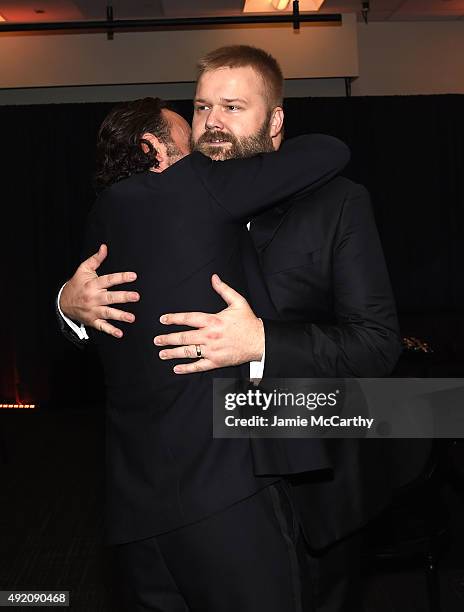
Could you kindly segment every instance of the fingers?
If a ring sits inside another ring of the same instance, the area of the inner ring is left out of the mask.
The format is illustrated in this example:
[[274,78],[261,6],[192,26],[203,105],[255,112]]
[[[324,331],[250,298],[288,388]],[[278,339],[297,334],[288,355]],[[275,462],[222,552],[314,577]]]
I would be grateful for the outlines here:
[[86,260],[83,264],[90,268],[92,271],[96,271],[107,256],[107,247],[105,244],[101,244],[98,251]]
[[200,359],[196,361],[188,364],[176,365],[172,370],[177,374],[185,374],[199,372],[203,372],[211,370],[216,369],[221,366],[216,365],[214,362],[207,359]]
[[172,349],[165,349],[159,352],[159,357],[163,360],[185,358],[198,359],[199,355],[198,356],[196,346],[200,346],[202,357],[204,357],[205,347],[202,345],[190,345],[186,346],[177,347]]
[[96,279],[95,283],[98,289],[107,289],[110,287],[121,284],[135,281],[137,277],[136,272],[119,272],[101,276]]
[[105,320],[112,319],[110,320],[123,321],[129,323],[133,323],[135,320],[135,315],[132,313],[117,309],[109,307],[103,307],[95,311],[98,320]]
[[157,336],[154,339],[154,344],[158,346],[166,346],[189,345],[202,344],[200,332],[196,330],[180,332]]
[[243,303],[247,304],[245,298],[231,287],[221,280],[217,274],[213,274],[211,280],[213,288],[229,306],[236,306],[243,305]]
[[121,337],[123,334],[119,329],[107,322],[107,319],[129,323],[135,322],[135,315],[132,313],[108,307],[94,307],[89,310],[89,314],[81,317],[82,321],[85,325],[93,327],[98,330],[117,337]]
[[96,289],[96,287],[91,288],[90,285],[86,290],[88,294],[85,303],[87,308],[135,302],[139,301],[141,295],[137,292],[117,291],[104,291]]
[[123,336],[123,332],[106,321],[101,319],[97,319],[90,325],[97,330],[117,338],[121,338]]
[[119,291],[107,291],[101,295],[104,296],[105,304],[120,304],[139,301],[141,295],[137,292]]
[[200,312],[183,312],[181,313],[173,313],[165,314],[160,317],[160,322],[166,325],[173,325],[171,324],[182,325],[198,328],[206,327],[215,323],[217,317],[211,314]]

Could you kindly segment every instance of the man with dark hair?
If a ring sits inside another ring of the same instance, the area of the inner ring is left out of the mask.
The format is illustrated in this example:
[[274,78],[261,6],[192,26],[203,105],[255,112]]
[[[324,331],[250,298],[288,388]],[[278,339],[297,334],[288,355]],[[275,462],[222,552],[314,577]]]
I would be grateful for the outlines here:
[[[95,182],[98,191],[122,179],[137,173],[152,169],[157,170],[165,157],[170,165],[190,152],[188,145],[188,138],[190,134],[190,128],[184,119],[168,109],[166,103],[158,98],[145,98],[117,105],[106,117],[100,127],[97,138],[97,148]],[[165,148],[165,155],[160,161],[160,156]],[[156,142],[153,142],[153,135],[156,135]]]
[[190,127],[183,117],[169,110],[166,103],[158,98],[144,98],[117,105],[104,119],[98,131],[95,182],[98,191],[134,174],[148,170],[159,172],[190,153],[189,141]]
[[[99,132],[97,177],[103,188],[89,216],[84,250],[90,254],[103,242],[109,245],[109,255],[102,266],[104,273],[130,266],[138,270],[137,287],[144,299],[134,307],[137,324],[129,327],[122,342],[90,330],[103,362],[107,397],[106,540],[112,547],[127,610],[193,611],[212,612],[267,610],[271,612],[310,609],[299,578],[304,561],[302,539],[292,530],[295,519],[284,489],[277,476],[254,475],[250,440],[212,439],[212,374],[192,377],[176,377],[169,366],[153,352],[152,336],[163,331],[159,318],[164,311],[185,306],[199,311],[220,309],[221,300],[208,281],[215,271],[241,290],[261,316],[276,316],[263,282],[251,240],[245,226],[250,217],[300,192],[324,184],[348,161],[347,148],[334,138],[314,135],[291,140],[280,151],[261,154],[249,149],[250,159],[215,162],[198,152],[188,155],[190,130],[185,120],[155,100],[147,99],[120,105],[107,116]],[[279,111],[275,111],[268,126],[270,139],[280,131]],[[233,367],[221,372],[224,377],[241,377],[241,368]],[[143,155],[154,165],[146,170]],[[166,256],[175,243],[176,255]],[[246,138],[240,142],[247,149]]]
[[[162,360],[186,356],[195,359],[200,346],[202,359],[189,364],[176,364],[175,373],[203,372],[233,364],[265,359],[264,372],[268,377],[320,377],[386,376],[393,368],[400,351],[396,314],[387,272],[367,193],[364,187],[337,177],[313,193],[279,206],[254,218],[251,231],[273,302],[283,320],[258,319],[243,298],[229,286],[214,279],[213,286],[229,307],[214,314],[166,312],[163,322],[193,326],[198,330],[157,336],[155,343],[159,346],[182,346],[160,350]],[[255,473],[284,476],[290,502],[296,509],[307,543],[307,555],[313,570],[318,610],[360,612],[359,587],[356,577],[359,558],[359,540],[354,533],[389,500],[388,457],[382,457],[377,447],[363,445],[351,440],[329,441],[326,448],[330,466],[324,465],[324,453],[316,441],[284,440],[286,462],[273,460],[272,469],[255,454]],[[260,139],[269,117],[284,119],[281,105],[282,77],[276,61],[263,51],[248,47],[235,46],[214,51],[201,61],[196,94],[192,136],[194,145],[216,160],[241,157],[243,140],[257,143],[266,151],[269,143]],[[101,316],[101,307],[108,301],[128,301],[128,295],[115,299],[106,289],[120,279],[116,275],[111,283],[96,277],[95,270],[106,255],[103,248],[94,259],[84,263],[70,282],[65,307],[67,313],[93,327]],[[282,139],[282,129],[272,137],[272,147],[278,150]],[[105,331],[116,335],[120,331],[105,321]],[[111,318],[119,321],[124,311],[116,311]],[[312,473],[318,467],[331,467],[324,472]]]

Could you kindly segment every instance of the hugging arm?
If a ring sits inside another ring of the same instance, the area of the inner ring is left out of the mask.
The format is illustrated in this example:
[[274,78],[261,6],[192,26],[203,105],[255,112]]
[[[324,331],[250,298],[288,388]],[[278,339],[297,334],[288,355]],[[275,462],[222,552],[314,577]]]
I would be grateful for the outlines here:
[[326,183],[343,169],[349,161],[350,155],[349,148],[341,141],[328,135],[312,134],[291,139],[285,142],[279,150],[271,153],[263,153],[249,159],[233,159],[225,161],[214,161],[200,154],[193,154],[192,162],[204,186],[220,206],[226,210],[235,220],[246,221],[263,211],[303,191],[316,189]]
[[[286,141],[278,152],[262,154],[246,160],[229,160],[225,162],[214,162],[200,154],[195,154],[192,159],[198,173],[206,188],[220,206],[235,219],[243,221],[303,190],[318,188],[342,170],[349,160],[350,154],[345,144],[333,137],[315,134],[296,138]],[[131,313],[114,308],[115,304],[137,301],[140,296],[135,292],[108,291],[113,286],[134,280],[135,273],[126,272],[98,277],[97,268],[106,255],[105,249],[103,259],[96,254],[82,263],[63,289],[60,302],[61,311],[68,317],[117,337],[122,337],[122,331],[107,321],[108,319],[131,322],[135,319]],[[66,326],[68,336],[75,334]],[[63,321],[60,316],[60,326],[63,330]]]

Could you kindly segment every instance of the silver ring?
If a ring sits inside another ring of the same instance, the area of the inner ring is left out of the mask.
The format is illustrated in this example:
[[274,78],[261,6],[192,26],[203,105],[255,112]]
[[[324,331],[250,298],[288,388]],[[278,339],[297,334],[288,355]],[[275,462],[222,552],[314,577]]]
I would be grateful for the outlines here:
[[196,353],[197,357],[199,358],[203,358],[201,347],[200,345],[195,345]]

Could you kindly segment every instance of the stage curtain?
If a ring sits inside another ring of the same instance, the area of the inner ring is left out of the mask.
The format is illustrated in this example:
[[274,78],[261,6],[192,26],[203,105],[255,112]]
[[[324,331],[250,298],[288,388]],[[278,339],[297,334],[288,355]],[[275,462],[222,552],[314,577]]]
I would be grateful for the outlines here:
[[[58,105],[0,107],[2,134],[2,203],[3,289],[1,295],[2,348],[0,384],[0,402],[15,400],[72,404],[90,400],[97,387],[88,380],[98,381],[101,376],[95,361],[62,338],[55,323],[54,302],[57,291],[79,262],[80,244],[86,217],[94,198],[91,180],[93,171],[96,131],[112,104],[62,104]],[[462,322],[464,307],[462,234],[464,227],[464,95],[435,96],[289,99],[285,103],[287,137],[307,132],[320,132],[335,135],[347,142],[352,150],[352,161],[344,174],[369,188],[400,313],[432,313],[455,317]],[[192,108],[190,100],[175,103],[178,111],[190,121]]]

